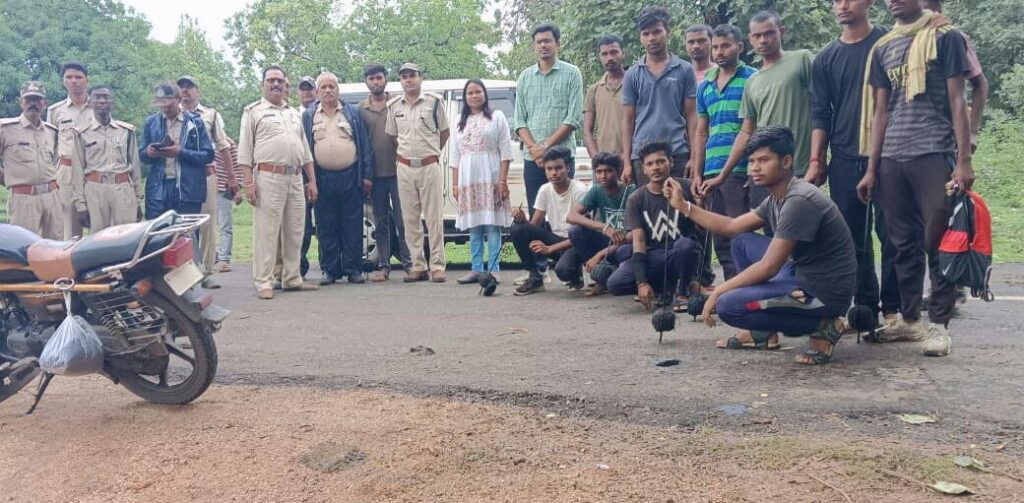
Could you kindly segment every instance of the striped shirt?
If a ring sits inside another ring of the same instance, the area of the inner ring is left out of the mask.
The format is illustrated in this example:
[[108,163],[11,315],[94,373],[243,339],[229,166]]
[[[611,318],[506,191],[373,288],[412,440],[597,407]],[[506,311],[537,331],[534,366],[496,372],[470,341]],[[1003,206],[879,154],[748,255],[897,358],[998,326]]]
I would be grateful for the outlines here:
[[[720,68],[716,67],[708,70],[705,80],[699,84],[697,95],[697,112],[699,117],[709,119],[709,137],[707,141],[703,176],[705,177],[719,174],[725,166],[743,122],[739,115],[743,94],[748,78],[755,74],[756,70],[740,61],[735,72],[720,93],[716,82]],[[747,161],[745,158],[734,167],[733,174],[745,174],[747,169]]]
[[[218,149],[215,153],[214,162],[216,167],[217,187],[217,192],[225,192],[228,186],[227,177],[227,171],[221,151]],[[237,145],[232,142],[230,146],[230,151],[235,171],[236,180],[241,184],[243,179],[243,176],[238,163],[238,152]]]
[[[545,74],[541,73],[539,65],[534,65],[522,71],[517,80],[514,126],[514,130],[528,129],[534,140],[539,143],[544,141],[554,133],[561,125],[566,124],[578,131],[581,127],[583,108],[584,89],[581,72],[576,66],[557,59],[552,68]],[[575,152],[575,134],[569,134],[559,145],[569,148],[571,152]]]

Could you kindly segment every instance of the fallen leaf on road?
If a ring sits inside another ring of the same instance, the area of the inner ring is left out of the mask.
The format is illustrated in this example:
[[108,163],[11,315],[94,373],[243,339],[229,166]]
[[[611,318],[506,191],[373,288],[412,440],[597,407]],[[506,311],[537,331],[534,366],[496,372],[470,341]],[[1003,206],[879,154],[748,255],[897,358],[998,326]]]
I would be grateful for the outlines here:
[[958,466],[983,472],[989,472],[989,469],[985,467],[984,463],[972,457],[968,456],[956,456],[954,459],[954,463]]
[[596,467],[600,470],[610,470],[610,466],[606,464],[597,464]]
[[434,355],[435,351],[431,348],[420,345],[412,348],[410,348],[410,353],[414,355],[425,356]]
[[929,416],[910,414],[902,414],[897,416],[900,420],[907,423],[916,425],[932,423],[936,423],[938,421],[934,418]]
[[953,495],[974,494],[972,490],[962,485],[954,483],[942,481],[938,481],[929,487],[941,493]]

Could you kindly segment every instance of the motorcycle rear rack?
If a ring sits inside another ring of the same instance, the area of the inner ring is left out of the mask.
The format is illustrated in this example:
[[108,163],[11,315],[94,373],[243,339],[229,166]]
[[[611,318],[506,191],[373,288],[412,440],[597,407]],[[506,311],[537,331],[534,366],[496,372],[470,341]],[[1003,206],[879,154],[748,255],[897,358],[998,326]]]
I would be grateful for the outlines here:
[[[124,263],[108,266],[101,269],[104,274],[131,268],[141,262],[160,255],[171,247],[179,236],[192,232],[210,219],[208,214],[178,214],[173,211],[168,211],[149,222],[144,238],[140,242],[132,259]],[[175,239],[171,239],[168,245],[143,256],[144,249],[152,237],[165,235],[174,233]],[[173,219],[176,215],[179,221],[159,230],[153,230],[154,227],[168,219]]]

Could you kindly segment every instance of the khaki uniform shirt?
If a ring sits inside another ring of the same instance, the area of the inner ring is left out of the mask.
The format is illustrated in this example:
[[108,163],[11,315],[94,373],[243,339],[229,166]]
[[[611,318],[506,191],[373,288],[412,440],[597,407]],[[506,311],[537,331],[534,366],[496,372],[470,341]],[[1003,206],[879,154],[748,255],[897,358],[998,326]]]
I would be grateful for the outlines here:
[[7,187],[22,185],[37,185],[55,181],[57,168],[58,129],[47,122],[41,122],[39,126],[33,126],[29,120],[23,116],[0,120],[0,183]]
[[284,103],[278,107],[264,98],[247,106],[242,115],[238,147],[238,164],[254,168],[260,163],[271,163],[292,166],[297,169],[312,161],[312,156],[302,127],[301,118],[297,110]]
[[622,85],[621,81],[614,87],[607,83],[607,74],[588,89],[584,101],[584,114],[594,114],[594,138],[600,151],[622,153],[622,143],[621,126],[623,119],[623,110],[621,95]]
[[222,115],[214,108],[204,106],[200,103],[191,111],[199,115],[203,121],[215,150],[219,151],[231,148],[226,132]]
[[318,106],[313,116],[311,129],[313,137],[315,158],[318,165],[324,169],[334,171],[347,169],[356,163],[357,151],[352,127],[345,117],[340,100],[332,116],[326,113],[322,101]]
[[414,102],[408,102],[404,94],[391,99],[388,103],[389,111],[384,131],[389,135],[397,137],[397,154],[407,159],[417,160],[432,156],[441,156],[440,133],[447,130],[449,126],[443,100],[440,96],[430,93],[422,93]]
[[[176,143],[180,142],[181,133],[181,129],[183,125],[183,113],[181,111],[174,119],[167,119],[166,116],[161,115],[161,119],[165,121],[165,126],[166,134]],[[177,158],[166,158],[164,173],[166,179],[170,179],[177,178],[179,172]]]
[[387,134],[385,128],[388,117],[388,108],[386,103],[377,105],[372,102],[370,97],[366,97],[359,105],[361,117],[366,124],[375,158],[374,174],[375,178],[396,176],[396,160],[397,143],[396,138]]
[[87,207],[84,194],[85,175],[94,172],[108,174],[129,173],[136,197],[141,201],[144,193],[135,127],[125,122],[113,120],[107,126],[95,121],[75,135],[72,156],[72,167],[74,171],[72,200],[78,211],[86,211]]
[[81,107],[74,104],[68,99],[64,99],[50,106],[47,111],[46,121],[58,128],[59,132],[58,157],[68,159],[64,162],[69,162],[74,145],[75,130],[79,130],[91,123],[94,117],[92,107],[87,103]]

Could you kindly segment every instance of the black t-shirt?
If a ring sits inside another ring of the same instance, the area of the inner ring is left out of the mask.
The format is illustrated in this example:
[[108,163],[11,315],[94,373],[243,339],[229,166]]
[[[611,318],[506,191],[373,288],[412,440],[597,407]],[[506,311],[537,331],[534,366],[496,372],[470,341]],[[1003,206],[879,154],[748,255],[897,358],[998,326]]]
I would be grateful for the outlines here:
[[907,101],[905,85],[908,57],[913,37],[901,37],[875,49],[869,82],[875,88],[886,89],[891,93],[888,105],[888,125],[885,134],[881,157],[899,161],[909,161],[931,153],[953,153],[956,148],[951,112],[947,92],[947,79],[959,75],[967,76],[969,72],[966,41],[960,32],[953,30],[937,35],[937,60],[928,65],[926,76],[926,92]]
[[819,299],[828,306],[849,306],[855,293],[857,263],[851,233],[837,207],[826,194],[817,187],[798,178],[792,178],[783,201],[776,201],[774,196],[768,198],[753,211],[767,222],[777,238],[797,242],[792,255],[797,276],[812,296]]
[[815,57],[813,64],[812,127],[816,129],[828,131],[832,156],[852,160],[861,159],[859,152],[859,131],[863,85],[867,59],[872,47],[888,30],[877,25],[865,39],[850,45],[837,39],[832,42]]
[[[668,199],[661,194],[653,194],[646,185],[639,188],[627,199],[625,223],[627,230],[638,230],[645,233],[648,248],[665,247],[667,243],[671,243],[681,236],[692,237],[694,230],[693,222],[685,217],[679,210],[671,207]],[[686,200],[691,200],[690,187],[690,181],[677,178],[683,189],[683,195]]]

